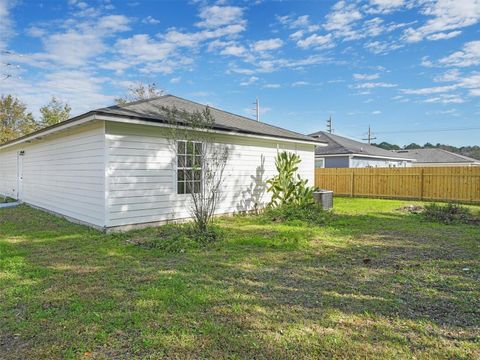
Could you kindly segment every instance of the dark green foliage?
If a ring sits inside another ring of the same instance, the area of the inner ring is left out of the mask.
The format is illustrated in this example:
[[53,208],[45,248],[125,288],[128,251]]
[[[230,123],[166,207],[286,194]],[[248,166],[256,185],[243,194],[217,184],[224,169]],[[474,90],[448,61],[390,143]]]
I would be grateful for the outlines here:
[[382,142],[378,144],[374,143],[372,143],[372,145],[386,150],[398,150],[402,149],[397,145],[388,143],[389,142]]
[[415,149],[420,149],[423,147],[415,143],[411,143],[411,144],[404,146],[404,149],[410,150]]
[[446,205],[439,205],[435,203],[431,203],[433,204],[426,205],[423,213],[423,216],[429,220],[431,220],[447,224],[458,223],[469,223],[474,221],[474,217],[469,209],[456,204],[450,203]]
[[325,225],[332,217],[332,213],[322,209],[319,205],[311,203],[299,205],[295,204],[287,204],[276,207],[269,207],[262,215],[264,220],[268,222],[298,222],[316,225]]
[[297,174],[299,164],[301,163],[300,157],[296,154],[284,151],[279,153],[276,158],[275,163],[278,174],[267,181],[268,187],[267,191],[272,193],[272,197],[269,206],[274,207],[290,204],[299,205],[313,204],[313,188],[307,186],[308,179],[302,179],[299,174]]

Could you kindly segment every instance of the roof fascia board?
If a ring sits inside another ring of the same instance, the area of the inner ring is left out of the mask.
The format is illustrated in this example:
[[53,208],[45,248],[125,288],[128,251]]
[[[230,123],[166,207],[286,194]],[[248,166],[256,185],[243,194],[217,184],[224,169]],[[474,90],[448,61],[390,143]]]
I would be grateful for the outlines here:
[[338,157],[342,156],[342,157],[346,156],[353,157],[357,156],[358,157],[378,158],[385,159],[397,160],[406,161],[410,161],[415,162],[418,160],[406,158],[389,157],[383,156],[370,155],[354,153],[345,153],[343,154],[332,154],[318,155],[318,154],[314,157]]
[[[229,131],[211,130],[207,130],[195,129],[195,131],[201,131],[219,134],[230,135],[245,137],[256,138],[268,140],[278,141],[280,140],[286,142],[305,144],[311,145],[322,146],[327,146],[328,144],[314,140],[311,141],[292,139],[281,137],[266,136],[262,135],[250,134],[239,132]],[[137,119],[133,119],[128,117],[116,116],[111,116],[102,114],[96,115],[96,119],[101,120],[122,123],[144,125],[160,127],[167,128],[174,128],[175,126],[163,123],[152,121]],[[183,128],[187,128],[189,127],[181,126]]]

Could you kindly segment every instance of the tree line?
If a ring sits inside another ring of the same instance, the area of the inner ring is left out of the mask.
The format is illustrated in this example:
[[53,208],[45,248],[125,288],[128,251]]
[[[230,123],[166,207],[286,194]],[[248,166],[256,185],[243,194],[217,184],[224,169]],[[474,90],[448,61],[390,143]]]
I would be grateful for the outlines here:
[[0,144],[28,134],[42,128],[50,126],[66,120],[70,117],[71,107],[56,97],[52,97],[49,103],[40,108],[40,119],[36,120],[32,114],[27,110],[27,106],[18,98],[12,95],[2,95],[0,98]]
[[435,145],[428,142],[423,145],[423,146],[416,143],[412,143],[401,147],[397,145],[386,142],[382,142],[377,144],[372,143],[372,145],[388,150],[399,150],[403,149],[407,150],[436,148],[441,149],[455,153],[473,158],[480,160],[480,146],[476,145],[472,146],[465,146],[457,147],[450,145],[437,143]]
[[[35,119],[31,112],[28,111],[26,104],[17,97],[12,95],[2,95],[0,98],[0,144],[1,144],[41,129],[61,122],[69,119],[71,115],[71,108],[69,104],[56,97],[52,97],[49,103],[40,108],[40,119]],[[129,87],[125,95],[115,99],[115,103],[120,106],[133,101],[143,100],[154,97],[163,95],[164,91],[157,88],[155,83],[148,84],[138,83]]]

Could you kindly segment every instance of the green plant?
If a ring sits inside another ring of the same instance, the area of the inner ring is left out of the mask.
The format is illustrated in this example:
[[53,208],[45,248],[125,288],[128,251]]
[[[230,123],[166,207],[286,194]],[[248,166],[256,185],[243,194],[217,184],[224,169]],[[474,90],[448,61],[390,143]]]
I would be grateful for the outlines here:
[[[211,225],[205,230],[200,230],[192,223],[186,224],[169,224],[161,226],[157,228],[148,229],[143,231],[136,231],[127,235],[132,238],[129,242],[142,247],[162,250],[162,251],[170,253],[186,252],[188,250],[194,249],[211,244],[223,238],[223,232],[219,227]],[[121,238],[123,235],[119,235]]]
[[473,221],[473,216],[468,208],[460,206],[456,204],[450,203],[444,206],[433,203],[426,206],[422,214],[426,219],[448,224],[455,223],[468,223]]
[[266,181],[268,186],[267,191],[273,193],[269,207],[275,207],[292,204],[299,205],[313,204],[313,188],[308,186],[307,185],[308,179],[302,179],[299,174],[297,174],[299,164],[301,163],[300,157],[296,154],[284,151],[277,154],[275,164],[278,174]]
[[0,203],[8,203],[15,202],[16,200],[10,197],[6,196],[0,196]]
[[331,219],[332,213],[322,209],[322,207],[313,203],[309,203],[300,205],[294,204],[286,204],[276,207],[268,207],[261,217],[268,222],[286,222],[290,223],[295,222],[300,222],[302,226],[305,223],[316,225],[324,225]]

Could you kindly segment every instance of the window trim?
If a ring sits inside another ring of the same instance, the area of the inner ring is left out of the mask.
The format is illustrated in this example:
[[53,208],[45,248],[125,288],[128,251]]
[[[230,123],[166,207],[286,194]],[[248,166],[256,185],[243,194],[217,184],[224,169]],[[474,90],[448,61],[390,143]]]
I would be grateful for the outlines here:
[[[325,158],[323,157],[316,157],[314,161],[314,167],[317,168],[325,168]],[[322,166],[320,167],[315,166],[317,165],[317,161],[320,161],[318,160],[322,160]]]
[[[176,195],[181,196],[190,195],[192,192],[187,192],[185,186],[185,192],[179,194],[179,185],[178,170],[194,170],[194,167],[178,167],[179,161],[179,143],[185,143],[185,153],[181,155],[188,155],[187,149],[188,149],[187,143],[191,143],[195,145],[199,143],[203,152],[204,150],[204,145],[201,141],[183,140],[184,139],[175,141],[175,159],[174,176],[175,184],[174,186]],[[200,181],[199,179],[200,186],[200,190],[203,186],[203,171],[204,171],[203,167],[200,167]],[[184,179],[182,182],[186,185],[188,181]]]

